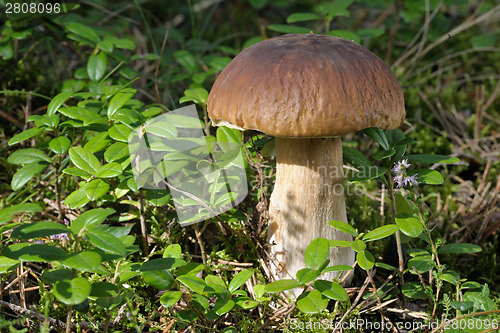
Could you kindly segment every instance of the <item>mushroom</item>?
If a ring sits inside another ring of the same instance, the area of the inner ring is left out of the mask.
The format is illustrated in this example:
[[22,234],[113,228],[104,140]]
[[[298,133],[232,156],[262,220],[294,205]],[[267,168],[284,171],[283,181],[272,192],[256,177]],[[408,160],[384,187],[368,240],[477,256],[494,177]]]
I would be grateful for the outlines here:
[[[347,222],[343,185],[342,146],[340,136],[370,127],[392,129],[400,126],[405,117],[403,92],[397,80],[387,65],[374,54],[355,42],[331,36],[312,34],[289,34],[259,42],[244,50],[232,60],[216,79],[207,101],[208,112],[213,124],[235,128],[257,130],[275,137],[277,171],[274,189],[271,196],[269,211],[268,242],[273,245],[270,249],[272,260],[271,271],[275,279],[295,277],[296,272],[304,267],[304,253],[309,243],[314,239],[320,237],[339,240],[353,240],[350,235],[330,227],[327,223],[332,220]],[[329,259],[333,265],[353,265],[356,256],[351,248],[331,248]]]

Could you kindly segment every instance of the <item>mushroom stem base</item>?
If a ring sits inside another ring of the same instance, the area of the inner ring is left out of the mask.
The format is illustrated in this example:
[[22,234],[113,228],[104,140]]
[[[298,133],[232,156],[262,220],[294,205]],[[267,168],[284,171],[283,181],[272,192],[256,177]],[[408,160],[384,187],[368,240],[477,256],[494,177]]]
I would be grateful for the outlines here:
[[[271,196],[269,213],[270,221],[268,232],[268,241],[275,246],[271,246],[271,273],[275,279],[295,278],[297,271],[305,267],[304,255],[307,247],[312,240],[319,237],[341,240],[353,240],[349,234],[337,230],[327,225],[330,220],[338,220],[347,223],[344,196],[342,161],[342,150],[341,139],[337,138],[276,138],[277,175],[274,189]],[[354,251],[350,248],[331,248],[330,253],[330,265],[352,265],[355,260]],[[335,277],[335,272],[321,278],[331,279]]]

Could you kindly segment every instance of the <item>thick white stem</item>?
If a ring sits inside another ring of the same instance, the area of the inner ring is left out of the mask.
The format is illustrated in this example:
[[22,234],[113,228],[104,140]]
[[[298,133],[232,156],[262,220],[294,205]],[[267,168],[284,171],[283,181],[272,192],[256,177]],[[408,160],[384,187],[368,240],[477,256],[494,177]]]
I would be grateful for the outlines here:
[[[352,240],[351,236],[327,225],[330,220],[336,220],[347,222],[344,197],[342,161],[342,141],[338,138],[276,138],[277,175],[274,190],[271,196],[269,215],[270,219],[268,234],[268,242],[277,244],[271,247],[271,254],[274,260],[271,264],[272,273],[276,279],[289,278],[294,278],[297,271],[305,267],[304,254],[307,247],[312,240],[319,237],[341,240]],[[348,248],[332,248],[330,254],[331,265],[352,265],[355,260],[354,250]],[[329,274],[326,278],[333,278],[335,273]]]

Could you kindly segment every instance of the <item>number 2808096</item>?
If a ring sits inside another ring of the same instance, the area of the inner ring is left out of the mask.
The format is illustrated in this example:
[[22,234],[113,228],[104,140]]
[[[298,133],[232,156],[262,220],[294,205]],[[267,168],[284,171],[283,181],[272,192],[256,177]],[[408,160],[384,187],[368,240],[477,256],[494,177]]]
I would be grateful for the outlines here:
[[5,2],[5,14],[44,14],[42,13],[51,14],[57,14],[61,13],[62,9],[61,7],[61,3],[38,3],[34,2],[26,3],[25,2],[21,3],[15,3]]

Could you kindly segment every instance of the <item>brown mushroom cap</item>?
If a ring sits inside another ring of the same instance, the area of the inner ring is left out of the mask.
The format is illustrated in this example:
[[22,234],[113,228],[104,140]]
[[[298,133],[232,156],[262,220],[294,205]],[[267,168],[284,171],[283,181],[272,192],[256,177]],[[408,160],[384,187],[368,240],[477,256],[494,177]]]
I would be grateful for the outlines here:
[[263,41],[250,46],[234,58],[220,74],[213,86],[207,102],[208,114],[216,126],[229,124],[240,128],[257,130],[273,136],[290,137],[332,137],[354,132],[369,127],[379,127],[383,129],[392,129],[401,125],[405,117],[403,92],[397,80],[388,66],[374,54],[357,43],[344,39],[331,36],[311,34],[289,34]]

